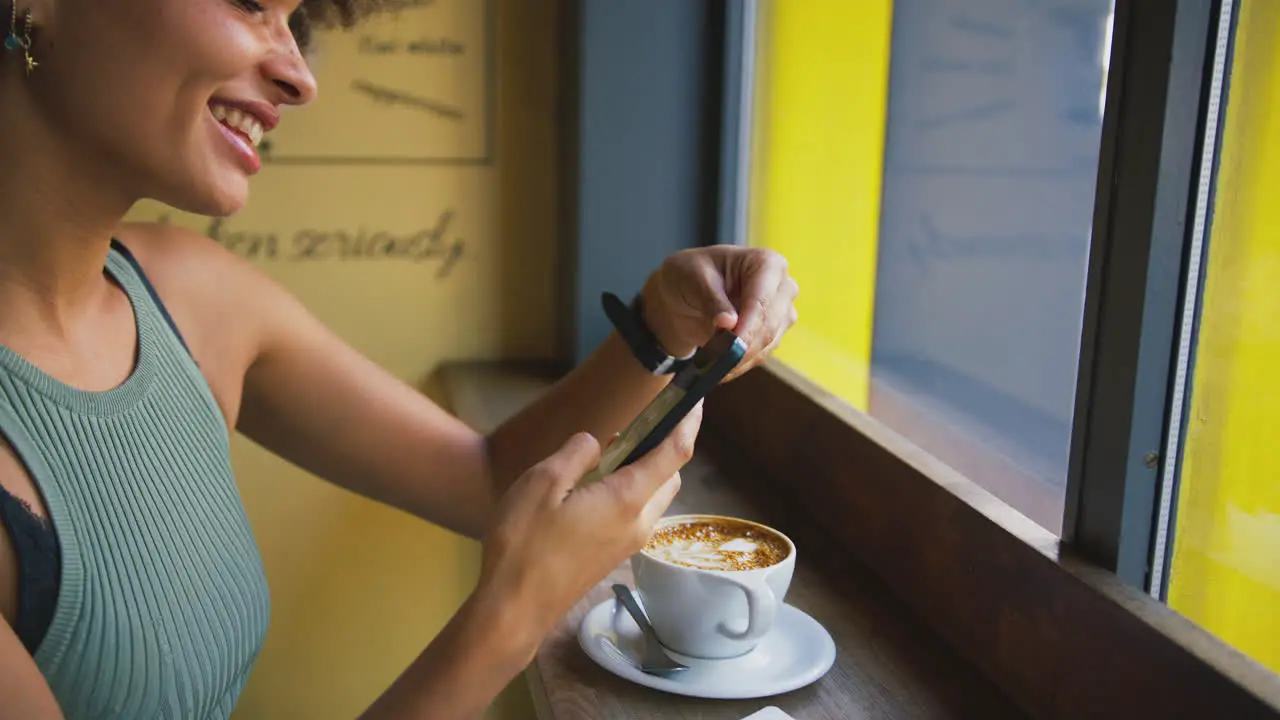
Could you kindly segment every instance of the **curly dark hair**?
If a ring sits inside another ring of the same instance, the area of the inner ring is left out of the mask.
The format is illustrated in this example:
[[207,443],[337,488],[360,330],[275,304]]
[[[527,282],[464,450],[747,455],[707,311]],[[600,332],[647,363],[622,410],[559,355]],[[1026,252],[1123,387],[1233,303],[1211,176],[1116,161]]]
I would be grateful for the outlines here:
[[300,48],[305,52],[312,43],[314,29],[351,28],[364,18],[381,10],[416,4],[414,0],[304,0],[290,18],[290,27]]

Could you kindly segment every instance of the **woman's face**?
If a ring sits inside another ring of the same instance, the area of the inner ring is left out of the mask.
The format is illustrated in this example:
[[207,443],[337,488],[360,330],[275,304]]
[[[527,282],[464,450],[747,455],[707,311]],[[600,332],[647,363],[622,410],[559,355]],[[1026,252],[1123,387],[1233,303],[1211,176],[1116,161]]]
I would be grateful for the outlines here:
[[287,24],[300,0],[18,0],[20,10],[33,9],[38,33],[33,51],[40,66],[25,80],[36,106],[59,139],[72,144],[73,156],[94,164],[93,170],[134,195],[153,198],[189,212],[222,216],[240,209],[247,200],[248,180],[261,166],[255,146],[278,121],[281,106],[305,104],[314,98],[317,86]]

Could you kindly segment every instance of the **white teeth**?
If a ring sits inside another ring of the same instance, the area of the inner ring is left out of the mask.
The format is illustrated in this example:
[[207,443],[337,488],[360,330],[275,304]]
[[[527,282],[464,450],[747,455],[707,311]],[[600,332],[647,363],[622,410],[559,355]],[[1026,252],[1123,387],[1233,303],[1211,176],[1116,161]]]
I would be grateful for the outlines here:
[[265,129],[260,121],[254,116],[238,109],[219,104],[211,104],[211,111],[216,120],[246,136],[255,147],[260,144],[265,133]]

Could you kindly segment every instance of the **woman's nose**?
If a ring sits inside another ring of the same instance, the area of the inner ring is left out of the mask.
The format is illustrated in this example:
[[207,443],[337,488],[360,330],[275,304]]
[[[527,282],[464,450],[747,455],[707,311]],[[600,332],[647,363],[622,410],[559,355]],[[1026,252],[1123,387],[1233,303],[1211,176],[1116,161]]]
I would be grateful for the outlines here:
[[262,68],[263,75],[279,93],[277,100],[281,104],[304,105],[314,100],[318,90],[316,80],[304,58],[294,47],[293,52],[282,53],[264,61]]

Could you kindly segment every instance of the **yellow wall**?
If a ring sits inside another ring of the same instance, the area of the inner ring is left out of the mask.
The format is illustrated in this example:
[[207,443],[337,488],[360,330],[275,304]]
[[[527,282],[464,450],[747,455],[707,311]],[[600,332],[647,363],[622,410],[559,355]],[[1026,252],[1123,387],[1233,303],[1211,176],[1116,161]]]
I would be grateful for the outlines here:
[[767,0],[761,4],[753,146],[750,242],[784,253],[803,292],[797,303],[801,318],[777,352],[778,357],[860,409],[867,409],[888,82],[892,15],[892,0]]
[[1280,2],[1247,0],[1241,5],[1208,264],[1170,576],[1169,605],[1276,671],[1280,671],[1280,476],[1274,437],[1280,426],[1280,211],[1275,201],[1280,182]]
[[[254,258],[339,333],[393,373],[420,387],[442,359],[503,356],[552,357],[555,337],[554,99],[556,67],[555,0],[498,0],[494,26],[494,164],[488,166],[268,165],[256,182],[250,207],[217,229],[224,241],[251,255],[275,234],[276,258]],[[243,494],[262,550],[274,600],[269,638],[236,714],[236,718],[352,718],[376,696],[430,640],[470,591],[478,572],[478,545],[328,486],[239,438],[232,451]],[[479,0],[440,0],[344,35],[321,38],[316,67],[322,98],[311,108],[287,112],[270,151],[277,156],[483,156],[485,149],[485,4]],[[443,259],[332,258],[295,260],[298,245],[327,232],[326,251],[336,253],[342,233],[386,231],[405,240],[419,230],[436,227],[442,213],[453,210],[453,219],[442,235],[441,248],[463,247],[462,256],[446,277],[439,277]],[[376,103],[351,88],[357,81],[455,105],[463,114],[462,122],[421,110]],[[431,56],[402,52],[377,57],[357,52],[363,37],[408,43],[445,37],[463,42],[463,56]],[[490,716],[521,719],[532,712],[518,680]],[[133,214],[208,229],[208,221],[145,204]]]

